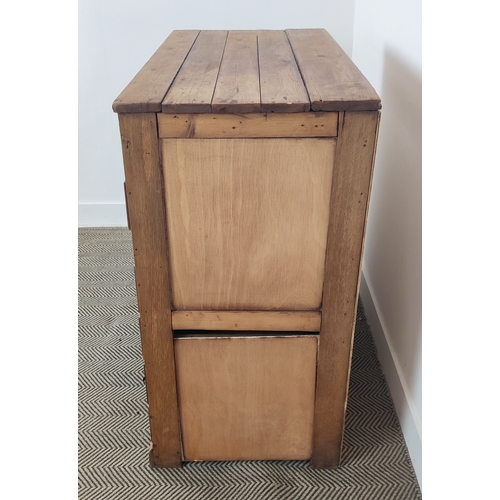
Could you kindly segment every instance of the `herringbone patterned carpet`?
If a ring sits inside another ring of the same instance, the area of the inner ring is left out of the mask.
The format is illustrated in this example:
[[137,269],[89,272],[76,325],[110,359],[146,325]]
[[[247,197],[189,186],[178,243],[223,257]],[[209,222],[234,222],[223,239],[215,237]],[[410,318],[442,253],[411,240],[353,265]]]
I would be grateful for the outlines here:
[[421,499],[421,495],[386,384],[382,375],[369,328],[360,304],[355,338],[342,467],[336,470],[314,470],[304,461],[230,462],[206,462],[188,463],[181,469],[150,469],[148,459],[149,438],[147,406],[139,335],[131,237],[127,228],[86,228],[79,230],[79,500],[162,500],[166,499],[215,500],[265,499],[372,500],[383,499],[406,500]]

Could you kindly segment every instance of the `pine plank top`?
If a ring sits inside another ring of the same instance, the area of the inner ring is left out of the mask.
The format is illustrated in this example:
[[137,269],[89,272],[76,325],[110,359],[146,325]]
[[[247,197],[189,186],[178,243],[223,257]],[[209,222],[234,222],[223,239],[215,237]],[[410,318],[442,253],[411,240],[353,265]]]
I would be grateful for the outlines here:
[[354,64],[325,29],[293,29],[284,31],[276,30],[237,31],[197,30],[174,31],[113,103],[113,110],[118,113],[162,112],[167,113],[285,113],[332,111],[376,110],[381,107],[379,96]]

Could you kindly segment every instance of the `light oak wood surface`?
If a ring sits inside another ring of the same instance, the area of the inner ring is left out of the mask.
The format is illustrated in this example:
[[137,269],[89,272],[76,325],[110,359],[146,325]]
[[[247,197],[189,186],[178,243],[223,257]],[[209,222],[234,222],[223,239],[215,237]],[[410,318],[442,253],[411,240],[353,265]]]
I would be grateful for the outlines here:
[[314,396],[316,372],[317,336],[301,337],[198,338],[178,338],[174,339],[184,460],[308,460],[311,454]]
[[161,113],[157,115],[158,120],[159,134],[161,138],[268,138],[307,137],[333,137],[337,136],[338,120],[338,113],[266,113],[228,114],[203,113],[197,114],[169,114]]
[[172,290],[172,305],[174,310],[317,310],[321,307],[325,255],[335,143],[334,139],[162,139],[162,154],[165,182]]
[[312,311],[236,311],[172,311],[172,330],[204,330],[261,331],[281,331],[285,332],[294,331],[319,332],[321,321],[321,313]]

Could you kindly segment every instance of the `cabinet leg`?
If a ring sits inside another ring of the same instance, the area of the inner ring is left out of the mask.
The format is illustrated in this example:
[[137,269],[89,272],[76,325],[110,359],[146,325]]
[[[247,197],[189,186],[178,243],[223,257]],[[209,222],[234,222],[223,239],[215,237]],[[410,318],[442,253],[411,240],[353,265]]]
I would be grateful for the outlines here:
[[328,232],[318,361],[313,434],[313,447],[311,463],[316,468],[334,468],[340,465],[353,342],[365,230],[379,119],[379,111],[367,112],[344,112],[339,114],[339,131],[334,164],[330,215]]

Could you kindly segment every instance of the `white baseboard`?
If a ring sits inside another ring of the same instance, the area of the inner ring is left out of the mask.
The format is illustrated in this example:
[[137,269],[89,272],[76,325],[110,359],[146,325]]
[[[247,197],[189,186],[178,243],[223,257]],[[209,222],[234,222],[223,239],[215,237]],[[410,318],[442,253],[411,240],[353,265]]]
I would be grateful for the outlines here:
[[98,203],[94,204],[79,204],[78,217],[78,227],[128,227],[127,220],[125,203]]
[[419,483],[422,489],[422,425],[407,383],[396,354],[387,335],[387,328],[385,328],[377,306],[364,275],[361,276],[360,295],[368,322],[372,332],[380,363],[390,391],[414,469]]

